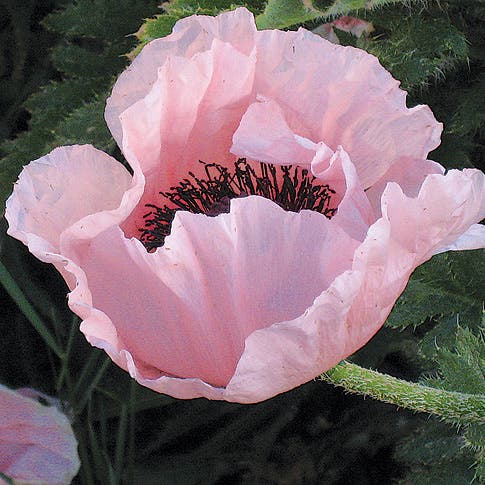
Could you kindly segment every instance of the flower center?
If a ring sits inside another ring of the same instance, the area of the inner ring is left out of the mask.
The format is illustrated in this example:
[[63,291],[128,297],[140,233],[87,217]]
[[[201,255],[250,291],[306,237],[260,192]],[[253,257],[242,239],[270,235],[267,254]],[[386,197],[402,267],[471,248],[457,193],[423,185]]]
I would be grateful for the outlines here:
[[177,211],[181,210],[213,216],[229,212],[231,199],[253,195],[257,195],[270,199],[287,211],[298,212],[304,209],[318,211],[330,219],[336,212],[336,207],[331,207],[331,196],[336,193],[327,185],[315,184],[315,178],[307,169],[296,166],[277,166],[265,163],[259,163],[255,167],[243,159],[237,159],[232,170],[216,163],[199,162],[204,166],[205,178],[199,178],[193,172],[188,173],[189,177],[181,181],[179,185],[170,188],[169,192],[159,192],[164,201],[160,205],[146,204],[150,211],[144,215],[145,227],[140,229],[140,239],[149,252],[163,245],[166,236],[170,234],[171,224]]

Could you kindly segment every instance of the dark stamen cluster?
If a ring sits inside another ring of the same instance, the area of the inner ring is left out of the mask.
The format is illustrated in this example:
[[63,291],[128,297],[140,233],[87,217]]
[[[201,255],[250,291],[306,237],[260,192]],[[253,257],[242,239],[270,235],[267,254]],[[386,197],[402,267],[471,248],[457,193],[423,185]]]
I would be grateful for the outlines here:
[[305,168],[288,166],[277,166],[260,162],[255,168],[244,159],[238,159],[234,165],[234,172],[216,163],[199,162],[204,166],[205,178],[200,178],[190,171],[189,178],[182,180],[178,186],[172,188],[167,192],[160,192],[161,196],[169,202],[163,205],[146,204],[150,211],[144,215],[145,227],[140,229],[142,242],[149,251],[163,245],[165,237],[169,234],[176,211],[181,210],[213,216],[229,211],[231,199],[253,195],[258,195],[272,200],[286,210],[296,212],[305,209],[317,211],[330,218],[335,214],[336,208],[330,207],[331,196],[335,193],[328,185],[314,184],[315,178]]

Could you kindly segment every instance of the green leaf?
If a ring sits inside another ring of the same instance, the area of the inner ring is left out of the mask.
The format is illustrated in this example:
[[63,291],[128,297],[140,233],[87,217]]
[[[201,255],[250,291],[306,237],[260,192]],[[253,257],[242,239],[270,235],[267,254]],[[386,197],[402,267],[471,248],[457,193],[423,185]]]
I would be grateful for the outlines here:
[[469,51],[468,44],[464,34],[459,30],[444,16],[417,15],[414,11],[408,13],[409,17],[403,18],[404,12],[400,15],[396,11],[387,23],[382,24],[383,18],[378,17],[373,21],[375,25],[380,25],[385,28],[385,32],[372,38],[364,39],[360,47],[377,56],[383,65],[392,73],[395,78],[400,80],[404,89],[408,90],[427,87],[431,81],[443,79],[448,71],[455,69],[458,64],[466,61]]
[[439,368],[439,377],[425,379],[427,385],[447,390],[482,395],[485,402],[485,343],[483,334],[474,335],[471,331],[465,328],[458,327],[455,348],[454,352],[447,349],[438,349],[436,358]]
[[126,59],[123,56],[125,49],[117,45],[111,45],[100,51],[92,50],[87,49],[74,44],[66,44],[57,47],[53,52],[52,58],[55,66],[58,70],[72,78],[82,78],[101,79],[107,82],[114,74],[122,69],[126,63]]
[[281,29],[285,28],[319,18],[323,18],[326,13],[313,7],[311,1],[295,0],[284,1],[282,0],[270,0],[267,5],[263,13],[257,17],[256,22],[259,29]]
[[63,11],[51,14],[44,19],[44,24],[52,30],[69,37],[86,37],[104,40],[113,43],[134,31],[134,25],[139,24],[143,18],[154,13],[153,3],[142,0],[78,0],[67,4]]
[[104,117],[105,100],[106,95],[98,97],[91,102],[87,103],[71,112],[56,129],[54,141],[55,145],[81,144],[86,143],[91,144],[104,151],[112,151],[116,145],[107,127]]
[[54,129],[60,120],[64,119],[69,112],[74,110],[93,97],[99,84],[98,80],[94,78],[66,80],[62,82],[52,82],[42,88],[42,90],[32,95],[25,104],[26,107],[33,115],[31,126],[37,130],[42,130],[48,132]]
[[448,131],[459,136],[463,136],[468,134],[485,136],[485,108],[477,104],[477,100],[485,99],[485,74],[483,73],[469,88],[465,90],[461,96],[460,102],[454,113],[451,124],[448,127]]
[[476,327],[481,321],[483,303],[485,299],[485,291],[482,279],[485,272],[485,250],[462,252],[451,252],[434,256],[431,260],[417,268],[413,274],[405,290],[394,307],[385,325],[394,328],[405,328],[410,325],[418,326],[437,316],[443,315],[460,314],[460,321],[471,327]]
[[175,16],[164,14],[156,16],[155,18],[147,20],[136,34],[141,43],[141,45],[136,49],[141,50],[142,46],[154,39],[164,37],[170,34],[176,22],[179,18]]
[[428,421],[414,433],[402,441],[397,447],[395,453],[396,458],[406,464],[408,468],[405,478],[399,482],[403,485],[434,485],[440,483],[444,483],[452,485],[462,485],[469,484],[473,478],[474,474],[472,467],[474,460],[474,454],[463,446],[464,442],[462,437],[457,430],[445,424],[434,421]]

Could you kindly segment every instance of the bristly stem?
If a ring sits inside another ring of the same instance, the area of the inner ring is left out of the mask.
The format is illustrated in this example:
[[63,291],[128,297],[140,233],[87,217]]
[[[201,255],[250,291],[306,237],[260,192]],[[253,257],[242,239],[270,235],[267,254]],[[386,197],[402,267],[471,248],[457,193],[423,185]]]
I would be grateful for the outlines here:
[[320,376],[321,379],[343,388],[350,392],[366,395],[378,400],[416,411],[433,414],[445,421],[456,424],[485,423],[485,396],[480,394],[469,394],[450,391],[434,388],[410,382],[358,366],[343,360],[341,363]]

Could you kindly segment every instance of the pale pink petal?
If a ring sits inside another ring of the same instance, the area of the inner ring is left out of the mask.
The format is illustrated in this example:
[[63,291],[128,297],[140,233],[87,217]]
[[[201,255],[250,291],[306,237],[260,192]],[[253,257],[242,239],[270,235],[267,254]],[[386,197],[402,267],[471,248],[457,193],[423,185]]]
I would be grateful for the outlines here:
[[[198,159],[226,162],[230,147],[230,139],[246,111],[260,96],[277,104],[282,111],[284,120],[292,132],[304,139],[324,143],[334,150],[340,145],[349,153],[364,188],[371,187],[400,157],[423,158],[439,144],[441,124],[437,123],[428,107],[420,106],[408,109],[405,103],[406,93],[398,88],[399,83],[380,65],[377,59],[361,50],[333,45],[302,29],[297,32],[266,31],[256,32],[251,14],[244,9],[216,17],[192,17],[184,20],[172,35],[149,45],[121,77],[107,106],[107,115],[116,137],[120,140],[119,116],[130,141],[123,140],[124,155],[131,148],[146,175],[156,164],[161,163],[171,180],[175,170],[186,177],[186,162],[196,166]],[[230,35],[235,28],[239,36]],[[254,83],[252,76],[256,61]],[[217,88],[217,96],[210,94]],[[276,141],[274,135],[268,142]],[[149,188],[147,197],[153,195]]]
[[314,156],[318,146],[310,140],[304,140],[287,125],[283,111],[275,101],[261,97],[256,102],[251,104],[242,118],[239,126],[234,134],[231,152],[240,157],[278,165],[287,164],[309,165]]
[[[389,184],[383,197],[382,217],[370,227],[366,239],[355,251],[352,269],[337,276],[330,287],[317,297],[311,307],[293,321],[281,322],[254,332],[246,339],[245,349],[232,378],[225,391],[225,399],[248,403],[257,402],[294,387],[315,377],[362,347],[384,323],[396,300],[404,289],[413,270],[471,225],[485,216],[484,174],[476,170],[465,170],[464,172],[454,171],[446,175],[430,175],[416,198],[406,197],[396,184]],[[481,230],[481,245],[485,244]]]
[[7,201],[5,216],[9,224],[8,233],[28,246],[31,253],[42,261],[54,264],[72,288],[73,280],[63,268],[67,261],[61,255],[62,241],[68,233],[75,233],[77,238],[88,238],[112,224],[118,224],[125,219],[135,206],[143,188],[143,176],[139,174],[133,178],[121,164],[103,152],[89,145],[74,145],[54,149],[51,153],[31,163],[23,169],[15,186],[14,191]]
[[33,236],[37,241],[43,240],[42,251],[59,252],[60,236],[65,229],[89,215],[116,208],[131,182],[131,176],[121,164],[103,152],[89,145],[75,145],[55,149],[49,154],[30,163],[21,173],[13,194],[7,201],[6,217],[9,222],[8,233],[28,245]]
[[123,128],[123,147],[125,155],[130,163],[139,163],[146,177],[146,185],[143,198],[132,218],[138,221],[138,228],[143,226],[142,214],[146,213],[145,203],[154,201],[160,191],[166,191],[188,176],[188,171],[204,177],[204,168],[198,161],[224,163],[236,159],[229,151],[232,143],[232,137],[247,106],[253,83],[255,61],[253,56],[246,56],[227,43],[215,39],[210,50],[196,55],[191,59],[180,57],[170,57],[159,71],[158,78],[147,96],[126,110],[120,117]]
[[239,127],[234,136],[231,151],[238,156],[274,164],[298,164],[311,169],[312,173],[320,181],[328,185],[335,193],[332,197],[332,206],[339,208],[334,220],[354,238],[362,240],[366,233],[367,229],[375,219],[371,207],[358,179],[355,168],[344,150],[339,146],[335,153],[322,142],[317,144],[294,133],[286,123],[282,110],[275,102],[265,99],[262,99],[250,106],[244,116]]
[[[382,197],[382,212],[393,222],[394,232],[393,237],[410,252],[421,254],[427,259],[444,248],[452,245],[470,229],[473,224],[485,218],[485,176],[480,170],[466,169],[462,171],[452,170],[445,175],[431,175],[426,178],[417,198],[408,198],[397,184],[393,183],[388,184]],[[478,238],[478,244],[483,243],[483,231],[478,231],[469,236]],[[393,220],[398,220],[400,224],[395,224]]]
[[467,250],[480,249],[485,247],[485,224],[473,224],[470,228],[449,245],[441,248],[436,252],[444,252],[454,250]]
[[399,83],[380,65],[378,59],[361,50],[332,44],[300,28],[299,32],[262,31],[256,36],[257,58],[255,92],[276,102],[284,111],[289,127],[296,123],[305,127],[299,131],[299,135],[312,140],[322,141],[334,150],[341,144],[349,155],[356,168],[363,187],[367,188],[377,181],[399,157],[423,158],[440,143],[441,124],[437,122],[428,106],[417,106],[408,110],[405,103],[406,93],[398,88]]
[[163,38],[157,39],[148,44],[135,59],[129,68],[120,75],[107,102],[105,117],[110,130],[120,147],[122,146],[122,130],[119,117],[123,111],[147,95],[158,78],[158,70],[166,61],[168,57],[184,57],[188,59],[198,52],[203,52],[210,49],[215,38],[230,44],[237,50],[247,56],[251,53],[254,45],[253,39],[256,29],[252,15],[248,10],[242,8],[223,13],[215,17],[209,16],[193,16],[178,21],[173,28],[173,33]]
[[340,145],[334,154],[329,157],[328,148],[324,146],[318,150],[311,164],[312,173],[319,180],[329,185],[336,192],[332,197],[332,205],[338,206],[337,213],[332,220],[342,228],[353,238],[357,240],[363,240],[369,227],[375,220],[375,216],[358,177],[354,166],[343,149]]
[[[349,321],[355,322],[350,328],[346,352],[352,353],[371,337],[378,327],[377,323],[369,326],[366,322],[383,322],[392,308],[397,298],[404,289],[409,277],[414,269],[435,254],[454,243],[471,226],[485,216],[485,205],[484,174],[477,170],[452,171],[446,175],[429,175],[417,197],[407,197],[396,183],[389,183],[382,197],[382,217],[369,230],[367,239],[357,251],[353,269],[365,273],[364,285],[349,314]],[[482,231],[477,237],[481,246],[485,245]]]
[[[99,325],[101,315],[93,315],[94,322],[83,323],[82,330],[93,344],[108,337],[112,352],[128,351],[143,378],[153,379],[164,375],[202,380],[220,388],[230,380],[243,349],[245,338],[255,330],[298,315],[311,305],[314,298],[344,269],[351,266],[353,250],[358,245],[338,227],[319,213],[308,211],[297,213],[286,212],[269,200],[253,196],[231,201],[231,212],[213,218],[184,212],[178,212],[164,246],[149,254],[137,240],[129,240],[113,228],[91,240],[82,261],[75,261],[83,269],[92,299],[92,306],[110,319]],[[80,298],[70,295],[70,306],[79,313]],[[329,249],[335,245],[341,248],[338,256]],[[83,304],[86,309],[91,303],[89,299]]]
[[312,306],[299,317],[292,321],[278,323],[270,327],[253,332],[246,340],[245,350],[239,362],[234,376],[229,383],[225,392],[225,400],[246,403],[255,403],[296,387],[312,379],[337,364],[340,360],[348,355],[344,353],[348,333],[346,320],[346,316],[360,287],[362,277],[357,273],[345,272],[333,282],[331,287],[316,298]]
[[77,443],[68,419],[55,407],[42,405],[36,400],[24,396],[0,384],[0,471],[20,483],[38,484],[38,483],[55,485],[71,483],[79,468],[80,464],[77,452]]
[[407,196],[412,197],[416,197],[426,177],[431,174],[441,174],[445,171],[441,165],[431,160],[415,159],[411,159],[407,157],[401,157],[396,163],[392,165],[384,175],[373,186],[366,190],[366,194],[373,208],[376,217],[380,217],[381,213],[381,197],[388,182],[396,182]]

